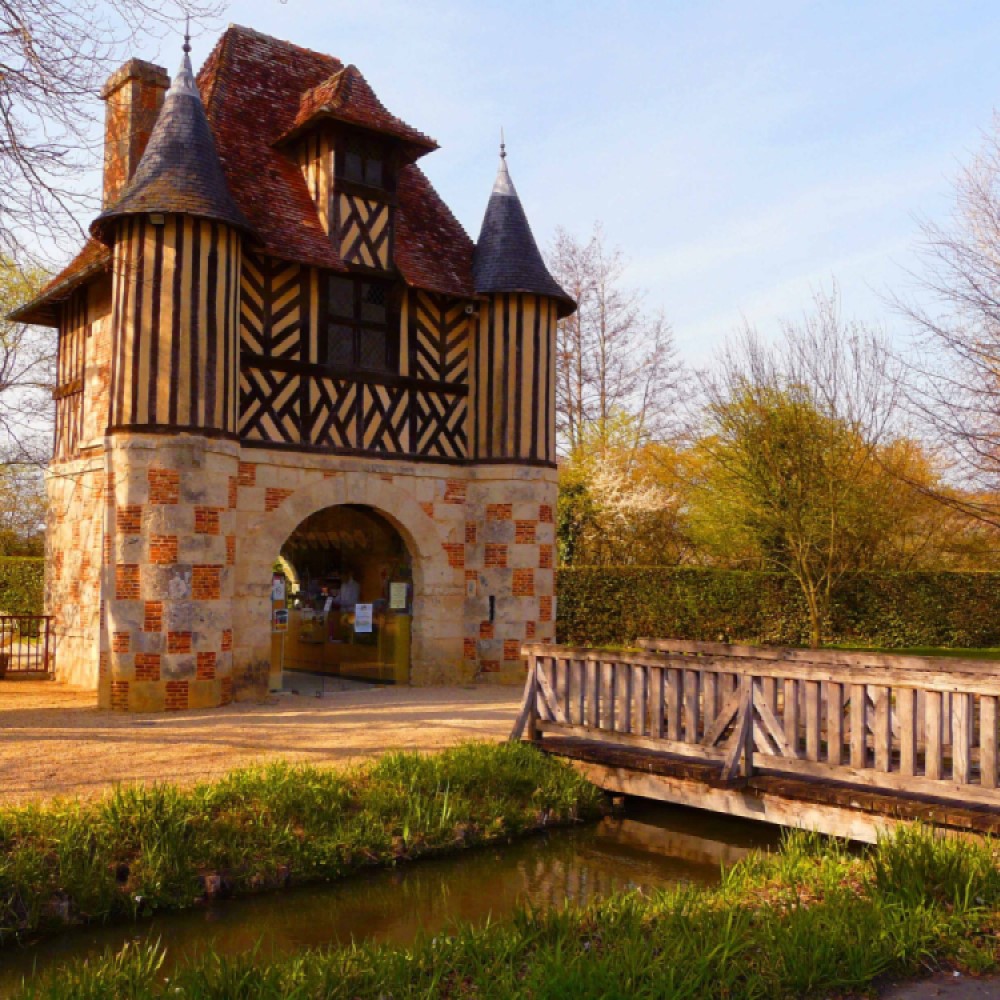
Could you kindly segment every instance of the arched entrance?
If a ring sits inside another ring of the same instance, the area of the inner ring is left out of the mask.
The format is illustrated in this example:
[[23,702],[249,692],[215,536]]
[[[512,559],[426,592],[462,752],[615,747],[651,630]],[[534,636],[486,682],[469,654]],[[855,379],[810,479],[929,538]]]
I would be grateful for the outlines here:
[[318,510],[305,517],[284,541],[272,574],[272,670],[300,671],[382,683],[407,683],[409,679],[413,604],[413,559],[405,540],[394,524],[373,507],[361,504],[340,504]]

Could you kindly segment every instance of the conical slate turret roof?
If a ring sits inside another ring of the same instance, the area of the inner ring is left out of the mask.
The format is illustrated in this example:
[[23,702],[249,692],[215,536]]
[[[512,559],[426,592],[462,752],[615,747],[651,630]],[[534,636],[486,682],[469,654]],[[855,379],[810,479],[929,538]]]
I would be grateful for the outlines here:
[[538,249],[522,206],[510,177],[506,162],[506,155],[501,145],[501,161],[483,221],[474,254],[473,271],[475,289],[478,294],[521,292],[549,296],[559,301],[559,316],[570,315],[577,305],[549,273]]
[[168,90],[145,151],[134,174],[117,203],[101,214],[90,227],[94,236],[109,243],[110,222],[119,217],[137,214],[184,214],[219,221],[251,232],[251,227],[230,194],[198,89],[195,83],[186,39],[182,65]]

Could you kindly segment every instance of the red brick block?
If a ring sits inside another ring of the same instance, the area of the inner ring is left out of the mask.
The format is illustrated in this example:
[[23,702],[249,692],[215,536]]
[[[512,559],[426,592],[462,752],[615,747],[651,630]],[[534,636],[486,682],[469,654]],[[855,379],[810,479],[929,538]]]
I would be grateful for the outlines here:
[[459,480],[447,480],[444,498],[445,504],[462,504],[466,502],[467,496],[467,486],[466,482]]
[[151,653],[137,653],[135,657],[135,674],[136,680],[145,681],[160,681],[160,655]]
[[503,645],[503,656],[504,660],[509,661],[520,659],[520,641],[516,639],[505,639]]
[[447,553],[449,565],[453,568],[464,568],[465,562],[465,551],[464,544],[460,543],[445,543],[443,547]]
[[115,594],[117,600],[138,600],[140,595],[140,570],[138,564],[120,564],[115,567]]
[[217,600],[221,598],[221,566],[215,565],[195,565],[192,570],[192,590],[191,595],[193,600]]
[[534,573],[532,569],[522,569],[513,569],[512,592],[514,597],[534,596]]
[[220,701],[222,705],[226,705],[232,702],[232,678],[227,676],[221,679],[220,688]]
[[238,479],[239,486],[252,487],[256,485],[256,465],[252,463],[239,462]]
[[163,604],[159,601],[146,601],[144,607],[144,619],[143,632],[159,632],[162,630],[163,618]]
[[543,622],[548,622],[552,620],[552,613],[553,609],[551,596],[541,596],[539,599],[539,620]]
[[171,631],[167,633],[167,652],[173,654],[183,654],[192,652],[192,633],[189,631]]
[[512,504],[508,503],[487,504],[486,515],[487,521],[508,521],[512,520]]
[[113,710],[128,710],[128,691],[129,685],[128,681],[111,681],[111,706]]
[[515,522],[515,542],[518,544],[536,544],[536,522],[519,520]]
[[195,534],[201,534],[218,535],[220,532],[220,508],[204,506],[196,506],[194,511],[195,515]]
[[290,489],[278,488],[269,488],[265,490],[265,512],[272,512],[278,509],[286,499],[292,495],[294,491]]
[[525,639],[529,641],[535,639],[537,631],[536,622],[532,621],[525,621]]
[[150,503],[157,504],[173,505],[179,503],[179,491],[180,473],[176,470],[155,467],[148,470],[149,496]]
[[143,509],[142,505],[127,505],[116,508],[116,526],[118,531],[125,534],[139,534],[142,529],[142,515]]
[[215,679],[216,673],[216,652],[198,652],[197,657],[196,679],[201,680],[211,680]]
[[550,544],[542,544],[539,548],[539,568],[547,569],[551,569],[553,565],[553,546]]
[[226,565],[233,566],[236,561],[236,535],[230,535],[226,537]]
[[543,523],[554,523],[553,509],[551,505],[543,504],[539,508],[539,521]]
[[487,660],[485,659],[480,661],[480,668],[483,673],[498,672],[500,671],[501,667],[500,661],[496,660]]
[[228,482],[228,506],[230,510],[236,509],[238,497],[238,477],[229,477]]
[[189,686],[188,681],[184,680],[180,681],[166,681],[166,689],[165,706],[166,710],[184,710],[188,708],[189,702]]
[[494,623],[489,621],[482,621],[479,626],[479,638],[485,640],[492,640],[495,635],[495,630]]
[[465,521],[465,542],[468,544],[476,544],[477,538],[477,523],[473,521]]
[[507,545],[498,543],[488,543],[485,547],[484,563],[486,568],[507,568],[508,549]]
[[232,629],[226,629],[222,631],[221,646],[222,652],[228,652],[232,650],[233,644],[233,633]]
[[421,502],[420,505],[425,514],[429,517],[433,519],[434,515],[434,504],[431,502]]
[[150,539],[149,558],[150,562],[157,565],[168,565],[176,563],[178,554],[178,540],[176,535],[152,535]]
[[110,675],[110,654],[107,652],[101,652],[99,655],[99,676],[104,677]]
[[114,632],[112,638],[112,651],[116,653],[130,653],[130,632]]
[[476,657],[477,647],[475,638],[467,637],[463,639],[463,655],[465,660],[474,660]]

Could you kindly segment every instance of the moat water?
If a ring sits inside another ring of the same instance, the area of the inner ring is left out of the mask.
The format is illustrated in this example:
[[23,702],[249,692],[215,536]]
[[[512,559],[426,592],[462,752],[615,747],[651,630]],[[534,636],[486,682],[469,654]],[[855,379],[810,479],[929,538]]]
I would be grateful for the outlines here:
[[539,908],[559,907],[566,901],[587,902],[627,888],[654,889],[685,883],[717,884],[722,870],[753,850],[776,847],[781,833],[774,827],[697,811],[629,799],[623,814],[584,827],[553,831],[498,848],[484,848],[353,876],[336,884],[213,903],[191,911],[157,916],[137,923],[70,929],[30,945],[0,949],[0,996],[6,996],[35,971],[122,947],[127,941],[160,941],[166,950],[165,973],[206,951],[235,956],[255,949],[261,960],[293,954],[309,948],[350,944],[351,940],[409,944],[419,935],[433,935],[458,922],[500,921],[524,904]]

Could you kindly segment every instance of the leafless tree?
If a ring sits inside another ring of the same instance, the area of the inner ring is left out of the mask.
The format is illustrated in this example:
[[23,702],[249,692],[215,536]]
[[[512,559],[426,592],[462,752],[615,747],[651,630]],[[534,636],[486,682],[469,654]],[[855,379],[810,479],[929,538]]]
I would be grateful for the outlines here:
[[581,445],[588,426],[606,427],[617,414],[632,418],[636,444],[648,437],[662,435],[667,428],[684,375],[675,351],[671,329],[662,314],[649,314],[644,308],[642,293],[629,289],[624,282],[626,263],[620,250],[608,248],[600,223],[595,225],[588,239],[583,243],[564,229],[558,230],[549,255],[549,270],[578,305],[577,312],[559,323],[557,350],[557,426],[563,451],[570,452]]
[[909,374],[907,395],[910,406],[952,458],[952,478],[969,487],[965,492],[952,494],[953,501],[992,524],[1000,524],[1000,364],[1000,116],[996,117],[979,151],[960,173],[955,185],[955,210],[948,224],[924,223],[920,250],[924,265],[917,277],[933,304],[925,306],[895,298],[896,306],[912,320],[918,335],[908,361]]
[[38,272],[26,272],[17,268],[0,256],[0,468],[28,465],[39,466],[47,461],[51,448],[53,408],[51,393],[55,374],[55,332],[3,319],[7,312],[35,292],[44,277]]
[[92,214],[97,205],[78,183],[80,176],[99,163],[101,144],[97,125],[101,112],[98,89],[116,64],[132,53],[141,38],[183,28],[185,13],[202,21],[216,17],[225,4],[219,0],[0,0],[0,254],[20,262],[49,262],[54,249],[59,255],[82,236],[77,218]]

